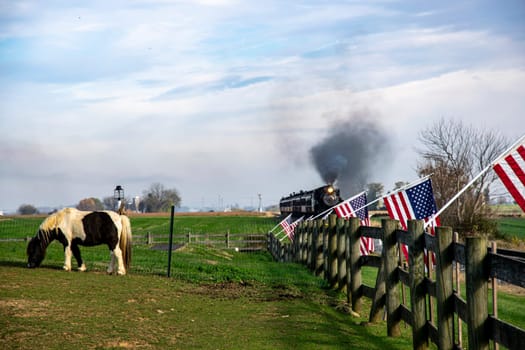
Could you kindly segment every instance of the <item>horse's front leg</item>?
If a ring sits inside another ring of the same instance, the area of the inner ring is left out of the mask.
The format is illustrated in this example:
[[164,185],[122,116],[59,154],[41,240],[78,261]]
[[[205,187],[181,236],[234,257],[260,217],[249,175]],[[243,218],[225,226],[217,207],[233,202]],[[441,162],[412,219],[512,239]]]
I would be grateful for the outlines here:
[[71,271],[71,248],[69,244],[64,244],[64,248],[65,260],[63,268],[66,271]]
[[78,244],[77,244],[73,242],[71,246],[71,249],[74,256],[77,262],[78,270],[81,271],[86,271],[86,267],[82,260],[80,250]]

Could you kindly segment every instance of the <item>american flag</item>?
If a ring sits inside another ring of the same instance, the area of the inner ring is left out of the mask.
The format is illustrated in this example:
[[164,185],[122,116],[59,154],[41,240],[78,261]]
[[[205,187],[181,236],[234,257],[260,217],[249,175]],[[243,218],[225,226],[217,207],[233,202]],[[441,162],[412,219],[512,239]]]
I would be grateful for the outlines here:
[[500,179],[521,209],[525,212],[525,146],[525,139],[524,138],[520,144],[514,148],[501,160],[494,165],[493,168]]
[[304,217],[302,217],[294,221],[291,215],[291,214],[286,217],[286,218],[282,220],[280,224],[283,229],[290,240],[293,240],[294,232],[296,226],[302,221]]
[[[362,226],[370,226],[370,220],[368,214],[368,209],[366,206],[367,203],[366,192],[363,192],[351,198],[346,200],[333,208],[337,216],[341,218],[358,217]],[[360,251],[361,255],[369,255],[374,249],[374,242],[373,238],[361,237],[360,247]]]
[[[403,229],[407,230],[407,221],[415,219],[425,221],[425,226],[430,226],[430,233],[434,235],[434,228],[440,225],[439,217],[433,217],[437,212],[437,208],[434,197],[430,178],[426,180],[408,188],[383,197],[384,203],[390,217],[391,218],[399,221]],[[408,250],[406,246],[402,244],[402,250],[408,262]]]

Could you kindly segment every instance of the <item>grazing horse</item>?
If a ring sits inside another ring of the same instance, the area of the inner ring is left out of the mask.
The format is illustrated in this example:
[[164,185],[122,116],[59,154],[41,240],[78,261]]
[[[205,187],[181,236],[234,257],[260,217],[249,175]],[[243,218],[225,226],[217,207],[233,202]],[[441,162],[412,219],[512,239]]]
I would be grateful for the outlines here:
[[67,271],[71,271],[71,252],[77,260],[79,271],[85,271],[86,267],[82,260],[80,252],[79,245],[88,246],[107,244],[110,251],[111,259],[107,272],[110,274],[114,272],[116,259],[118,263],[117,274],[124,275],[129,268],[131,260],[131,226],[128,216],[120,215],[112,211],[82,211],[72,208],[65,208],[47,217],[40,226],[36,236],[31,239],[27,247],[28,263],[29,268],[39,267],[44,258],[47,247],[55,239],[64,245],[65,261],[63,268]]

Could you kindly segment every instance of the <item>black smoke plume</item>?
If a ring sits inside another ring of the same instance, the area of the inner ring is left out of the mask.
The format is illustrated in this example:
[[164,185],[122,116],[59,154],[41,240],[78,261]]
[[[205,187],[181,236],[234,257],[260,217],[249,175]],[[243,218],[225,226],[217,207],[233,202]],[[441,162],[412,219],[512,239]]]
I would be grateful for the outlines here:
[[335,122],[324,140],[311,148],[310,152],[311,158],[322,179],[327,183],[336,183],[341,190],[342,196],[347,197],[364,190],[374,172],[384,171],[385,167],[381,160],[387,157],[386,153],[389,148],[387,136],[380,126],[370,121],[359,118],[352,118],[352,120]]

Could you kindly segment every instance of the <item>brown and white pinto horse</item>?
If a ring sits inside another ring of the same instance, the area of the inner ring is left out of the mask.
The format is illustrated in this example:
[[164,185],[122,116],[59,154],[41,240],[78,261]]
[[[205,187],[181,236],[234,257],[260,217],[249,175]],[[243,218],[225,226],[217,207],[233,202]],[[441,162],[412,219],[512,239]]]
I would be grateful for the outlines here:
[[88,246],[107,244],[109,248],[111,258],[107,273],[112,274],[115,269],[115,259],[118,264],[117,274],[124,275],[129,268],[131,260],[131,226],[128,216],[120,215],[112,211],[82,211],[72,208],[65,208],[47,217],[40,226],[36,236],[32,238],[27,247],[28,268],[39,267],[45,256],[46,249],[51,242],[56,239],[64,246],[65,260],[63,268],[67,271],[71,271],[71,255],[73,254],[77,261],[79,271],[85,271],[86,267],[82,260],[80,252],[79,245]]

